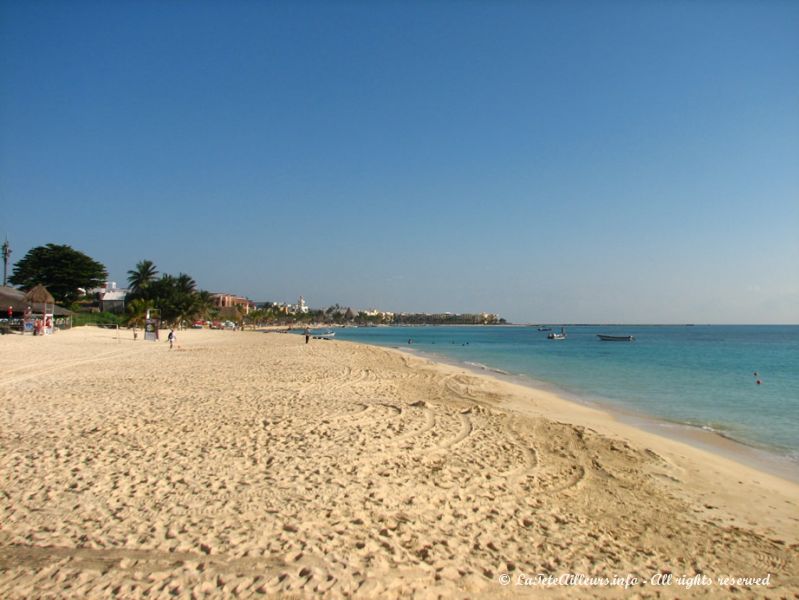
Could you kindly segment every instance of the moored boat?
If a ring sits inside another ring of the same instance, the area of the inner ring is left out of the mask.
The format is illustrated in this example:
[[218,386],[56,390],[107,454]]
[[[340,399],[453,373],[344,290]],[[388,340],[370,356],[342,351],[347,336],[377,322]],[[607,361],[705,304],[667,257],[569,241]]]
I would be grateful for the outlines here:
[[629,342],[634,341],[635,337],[631,335],[623,336],[613,336],[609,335],[597,334],[598,338],[603,341],[624,341]]

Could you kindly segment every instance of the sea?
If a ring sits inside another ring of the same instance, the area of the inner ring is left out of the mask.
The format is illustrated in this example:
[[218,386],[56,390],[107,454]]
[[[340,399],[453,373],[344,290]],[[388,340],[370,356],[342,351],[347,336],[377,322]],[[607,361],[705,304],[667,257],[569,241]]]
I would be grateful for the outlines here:
[[[775,459],[795,474],[799,474],[799,326],[722,325],[620,326],[565,326],[566,340],[548,340],[546,331],[539,331],[537,326],[489,326],[351,327],[336,329],[336,339],[399,348],[504,378],[555,391],[571,400],[603,408],[650,425],[666,435],[692,430],[709,432],[765,454],[767,459]],[[602,342],[596,334],[635,336],[632,342]],[[553,332],[560,332],[561,326],[552,326]]]

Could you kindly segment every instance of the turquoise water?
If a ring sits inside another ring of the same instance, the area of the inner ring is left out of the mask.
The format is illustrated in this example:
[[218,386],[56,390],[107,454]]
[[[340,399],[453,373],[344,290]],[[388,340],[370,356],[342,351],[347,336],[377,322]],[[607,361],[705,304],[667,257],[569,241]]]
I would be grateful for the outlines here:
[[[567,341],[551,341],[534,327],[505,326],[501,327],[390,327],[338,329],[335,338],[407,349],[411,337],[413,350],[432,353],[475,367],[484,367],[544,382],[579,399],[668,421],[712,430],[740,442],[799,461],[799,326],[567,326]],[[635,335],[635,342],[601,342],[595,334]]]

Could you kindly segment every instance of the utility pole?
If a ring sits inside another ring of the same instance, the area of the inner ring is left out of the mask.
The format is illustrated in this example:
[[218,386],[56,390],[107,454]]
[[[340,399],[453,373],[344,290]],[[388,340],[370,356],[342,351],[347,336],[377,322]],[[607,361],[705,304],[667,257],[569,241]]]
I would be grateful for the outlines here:
[[3,282],[3,286],[7,286],[7,274],[10,254],[12,253],[8,240],[6,235],[5,243],[2,246],[2,250],[4,265]]

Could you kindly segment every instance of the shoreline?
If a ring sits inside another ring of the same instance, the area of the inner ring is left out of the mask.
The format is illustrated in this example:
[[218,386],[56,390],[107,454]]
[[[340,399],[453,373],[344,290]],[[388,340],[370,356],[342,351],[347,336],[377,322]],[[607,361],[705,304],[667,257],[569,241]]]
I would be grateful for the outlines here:
[[464,369],[475,374],[527,387],[533,390],[554,394],[565,402],[598,410],[619,421],[642,431],[700,449],[799,485],[799,461],[774,449],[760,446],[738,439],[719,431],[688,423],[672,420],[627,408],[618,407],[602,397],[570,391],[554,383],[540,380],[528,375],[511,373],[491,366],[459,360],[439,353],[396,345],[383,345],[353,340],[337,339],[337,341],[391,349],[413,356],[419,356],[441,364]]
[[[792,482],[799,484],[799,463],[788,456],[782,455],[775,451],[753,445],[718,431],[687,423],[669,420],[658,416],[619,407],[604,401],[601,397],[584,395],[564,389],[556,384],[538,380],[528,375],[507,373],[491,367],[474,366],[456,361],[449,363],[444,359],[444,363],[462,367],[481,375],[520,384],[535,390],[549,392],[559,396],[563,401],[599,410],[623,423],[649,433],[698,448]],[[430,353],[438,359],[447,357]],[[428,353],[420,350],[420,355]],[[403,351],[402,347],[396,350]]]
[[[16,336],[0,344],[0,359],[6,367],[0,378],[0,497],[0,595],[8,599],[38,596],[100,598],[111,589],[122,597],[198,596],[379,598],[448,597],[510,598],[523,591],[505,578],[530,575],[636,579],[635,591],[594,587],[533,589],[554,598],[595,598],[727,595],[736,591],[747,597],[789,596],[799,591],[799,485],[715,455],[635,428],[594,407],[575,404],[555,394],[388,347],[334,340],[305,343],[303,337],[200,330],[181,331],[174,351],[164,342],[134,341],[99,328],[78,328],[46,338]],[[687,589],[656,582],[666,572],[685,579],[707,574],[713,587]],[[723,584],[722,578],[769,578],[769,584]]]
[[[791,497],[799,500],[799,481],[772,468],[764,468],[769,461],[760,460],[753,454],[747,459],[741,460],[741,450],[755,450],[732,439],[725,447],[725,438],[713,432],[700,432],[692,439],[667,435],[643,426],[642,422],[600,405],[579,402],[565,397],[557,387],[545,383],[540,387],[516,380],[514,375],[504,376],[490,368],[471,367],[458,361],[439,361],[429,356],[426,352],[397,347],[372,345],[358,341],[336,340],[390,352],[426,363],[432,368],[464,373],[478,378],[507,391],[507,402],[500,402],[498,408],[530,417],[541,417],[577,427],[583,427],[611,438],[621,438],[680,467],[683,472],[692,471],[689,493],[702,489],[697,497],[711,496],[733,481],[740,485],[753,482],[756,486],[765,485],[775,492],[788,490]],[[737,527],[743,522],[739,517],[751,508],[750,494],[727,488],[716,497],[725,497],[726,520]],[[772,530],[792,538],[794,544],[799,544],[799,518],[790,517],[772,522]],[[770,522],[768,509],[758,510],[758,519],[748,519],[747,524]],[[544,395],[543,401],[535,402],[533,395]],[[703,438],[713,440],[710,444],[702,444]]]

